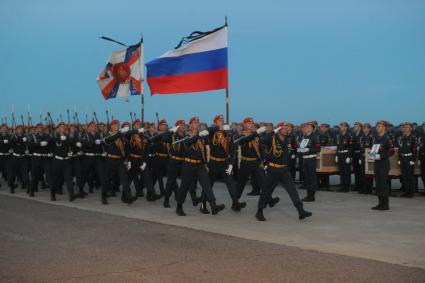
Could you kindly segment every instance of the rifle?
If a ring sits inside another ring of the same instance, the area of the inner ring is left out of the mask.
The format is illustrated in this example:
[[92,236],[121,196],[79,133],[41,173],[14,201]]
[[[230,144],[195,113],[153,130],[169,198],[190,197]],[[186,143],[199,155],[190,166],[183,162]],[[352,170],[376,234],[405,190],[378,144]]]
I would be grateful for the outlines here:
[[96,124],[97,129],[101,137],[103,138],[103,134],[99,126],[98,118],[97,117],[96,112],[93,112],[94,120]]
[[68,124],[70,124],[70,112],[68,108],[67,110],[67,116]]
[[110,129],[108,128],[110,128],[109,121],[109,111],[108,110],[104,111],[106,112],[107,124],[107,130],[108,134]]

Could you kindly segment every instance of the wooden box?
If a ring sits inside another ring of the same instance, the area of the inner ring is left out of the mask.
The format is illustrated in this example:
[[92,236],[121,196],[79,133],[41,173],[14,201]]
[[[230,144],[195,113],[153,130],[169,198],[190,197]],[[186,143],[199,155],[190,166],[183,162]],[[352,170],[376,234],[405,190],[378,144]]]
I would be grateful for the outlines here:
[[337,151],[336,146],[331,146],[327,147],[322,147],[320,153],[317,157],[316,172],[321,173],[334,173],[338,172],[338,166],[336,162],[335,163],[336,151]]
[[[400,176],[401,174],[401,170],[400,165],[398,165],[399,158],[398,154],[398,150],[396,148],[395,154],[393,155],[389,158],[390,162],[390,168],[389,175],[392,176]],[[369,160],[369,155],[370,149],[366,149],[365,154],[365,174],[369,175],[373,175],[374,173],[374,160]],[[415,166],[415,175],[420,175],[420,167],[416,159]]]

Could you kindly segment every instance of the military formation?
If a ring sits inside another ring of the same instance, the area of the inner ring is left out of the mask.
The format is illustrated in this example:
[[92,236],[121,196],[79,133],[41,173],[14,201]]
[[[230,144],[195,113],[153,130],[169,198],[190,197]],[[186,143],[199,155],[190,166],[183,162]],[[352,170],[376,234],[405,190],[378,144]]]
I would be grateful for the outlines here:
[[[340,176],[340,192],[357,191],[362,194],[376,193],[378,204],[371,209],[378,210],[388,210],[391,184],[389,158],[397,152],[401,169],[402,197],[413,197],[417,189],[418,179],[414,171],[415,163],[420,164],[422,181],[425,182],[425,123],[420,127],[413,123],[406,122],[396,127],[385,121],[378,121],[373,127],[368,123],[355,122],[352,128],[346,121],[332,128],[327,123],[319,124],[314,120],[295,126],[284,121],[274,126],[268,123],[257,123],[251,118],[245,118],[242,123],[225,124],[223,115],[216,115],[209,126],[193,116],[189,121],[179,120],[169,127],[166,120],[158,120],[156,124],[148,122],[143,124],[139,119],[121,123],[115,119],[106,123],[99,123],[96,118],[84,124],[59,122],[54,124],[51,119],[33,126],[29,124],[14,125],[10,127],[4,122],[0,127],[0,170],[11,194],[18,189],[25,190],[30,197],[36,196],[39,190],[50,189],[51,202],[64,196],[64,186],[69,201],[76,201],[98,192],[101,203],[107,205],[110,197],[120,197],[123,203],[130,204],[143,197],[152,202],[161,200],[164,208],[171,208],[170,198],[174,197],[177,215],[186,216],[184,208],[189,193],[191,205],[198,206],[201,213],[214,215],[225,209],[225,205],[217,203],[213,187],[219,181],[223,182],[228,192],[232,211],[239,212],[247,206],[243,200],[245,187],[249,182],[253,190],[246,195],[258,197],[257,220],[265,221],[264,211],[267,207],[272,208],[279,202],[279,197],[273,197],[274,189],[280,184],[287,192],[301,220],[313,214],[304,209],[303,203],[316,201],[316,190],[329,190],[329,175],[316,173],[316,163],[322,147],[336,146],[335,160]],[[365,149],[370,149],[369,159],[374,160],[374,175],[365,175]],[[297,183],[306,190],[306,196],[301,199],[297,189]],[[350,184],[354,172],[354,184]]]

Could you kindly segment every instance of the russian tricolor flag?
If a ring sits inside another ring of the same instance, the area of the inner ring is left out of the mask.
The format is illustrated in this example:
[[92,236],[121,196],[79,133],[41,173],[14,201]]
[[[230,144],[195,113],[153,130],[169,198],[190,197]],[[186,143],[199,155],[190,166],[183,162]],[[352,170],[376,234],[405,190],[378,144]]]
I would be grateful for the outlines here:
[[208,33],[203,33],[195,32],[197,35],[188,37],[190,42],[174,50],[168,52],[156,59],[146,64],[147,68],[147,80],[152,94],[168,94],[197,92],[221,89],[225,89],[228,87],[227,30],[227,25]]

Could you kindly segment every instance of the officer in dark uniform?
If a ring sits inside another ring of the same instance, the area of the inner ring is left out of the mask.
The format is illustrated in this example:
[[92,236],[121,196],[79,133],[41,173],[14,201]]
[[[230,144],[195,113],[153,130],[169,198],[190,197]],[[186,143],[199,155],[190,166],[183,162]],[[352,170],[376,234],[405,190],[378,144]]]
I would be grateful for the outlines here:
[[72,174],[75,179],[77,186],[79,189],[78,197],[83,198],[88,195],[83,189],[82,170],[82,156],[83,152],[82,151],[81,134],[76,125],[72,124],[68,124],[69,135],[72,140],[71,149],[72,155],[70,159],[72,170]]
[[235,149],[238,144],[241,149],[241,159],[240,166],[238,174],[237,187],[238,198],[241,197],[246,184],[250,176],[253,176],[257,181],[257,183],[260,188],[260,192],[264,189],[265,181],[263,158],[260,145],[260,140],[259,136],[266,131],[266,127],[261,127],[256,129],[254,122],[252,118],[245,118],[243,122],[244,130],[242,136],[238,139],[234,141]]
[[341,181],[341,188],[338,192],[349,192],[351,183],[351,159],[353,150],[352,147],[352,138],[348,130],[349,126],[347,122],[341,122],[340,125],[340,131],[338,135],[337,133],[336,140],[337,152],[335,161],[338,165],[339,172]]
[[364,174],[364,170],[362,170],[362,162],[361,143],[361,139],[362,141],[364,135],[362,129],[363,125],[359,122],[355,122],[354,124],[354,128],[352,138],[352,146],[353,154],[352,159],[353,169],[355,180],[354,190],[356,191],[360,191],[360,190],[363,186]]
[[112,191],[112,183],[114,176],[118,176],[122,189],[122,200],[124,203],[131,204],[138,198],[131,195],[130,185],[127,172],[132,166],[128,159],[128,153],[126,150],[126,144],[127,142],[124,136],[129,130],[129,126],[120,129],[120,124],[118,120],[112,120],[110,124],[110,133],[102,140],[105,146],[106,157],[104,174],[104,187],[102,187],[102,204],[108,204],[107,199],[107,194]]
[[265,209],[268,203],[271,208],[279,201],[279,198],[272,198],[273,191],[279,183],[282,185],[289,195],[299,214],[299,219],[303,219],[312,215],[312,213],[304,210],[303,208],[303,204],[300,199],[290,172],[289,164],[291,152],[286,141],[287,127],[287,123],[283,122],[278,124],[276,129],[270,133],[269,133],[262,139],[262,143],[266,146],[265,151],[265,157],[267,166],[266,183],[265,188],[261,193],[258,203],[258,209],[255,217],[260,221],[264,221],[266,220],[263,213],[264,207]]
[[[425,121],[422,125],[422,132],[420,135],[418,143],[419,144],[419,148],[418,155],[419,153],[418,160],[418,164],[420,167],[420,172],[422,181],[424,186],[425,186]],[[425,193],[422,194],[425,195]]]
[[376,185],[376,194],[379,200],[379,204],[371,208],[374,210],[389,210],[389,202],[390,188],[388,182],[388,176],[390,168],[390,164],[389,157],[393,155],[395,151],[394,145],[391,138],[387,134],[389,123],[382,120],[377,122],[376,127],[377,134],[374,137],[372,150],[377,147],[377,153],[368,155],[370,159],[374,160],[374,174]]
[[11,141],[11,145],[12,155],[8,163],[8,183],[10,188],[10,192],[13,193],[16,187],[15,180],[18,175],[19,175],[22,181],[22,189],[29,188],[29,167],[27,153],[27,147],[28,139],[26,135],[24,135],[24,130],[22,125],[18,125],[15,130],[15,134],[12,134]]
[[238,200],[239,198],[235,183],[232,177],[233,169],[233,161],[236,152],[233,148],[233,141],[229,132],[230,130],[229,125],[225,125],[223,115],[220,114],[215,116],[213,120],[214,124],[212,127],[208,128],[209,136],[209,142],[210,154],[208,166],[209,170],[209,177],[212,188],[216,180],[222,179],[225,183],[232,201],[232,205],[231,207],[233,211],[238,212],[247,205],[245,202],[240,203]]
[[71,147],[74,142],[66,133],[66,125],[62,122],[57,125],[56,130],[56,135],[52,139],[51,151],[53,155],[52,166],[52,183],[50,187],[51,189],[51,200],[56,202],[56,194],[59,190],[62,185],[62,180],[64,180],[67,188],[69,200],[71,202],[75,200],[78,196],[74,192],[72,174],[72,165],[70,159],[73,155]]
[[8,127],[4,122],[0,127],[0,171],[2,174],[3,179],[7,181],[7,176],[8,160],[10,159],[11,151],[11,136],[10,136]]
[[206,157],[205,144],[202,138],[208,136],[209,134],[208,130],[199,131],[199,119],[196,117],[190,118],[188,136],[183,142],[185,147],[185,157],[182,166],[181,181],[181,185],[177,190],[177,206],[176,213],[180,216],[185,216],[183,209],[183,204],[185,201],[187,193],[195,180],[198,180],[202,188],[202,190],[211,206],[212,214],[214,215],[225,208],[224,204],[217,205],[216,201],[209,179],[206,167]]
[[297,147],[297,137],[293,130],[294,127],[292,123],[287,123],[287,127],[288,131],[285,137],[285,142],[287,145],[289,152],[290,159],[289,162],[289,166],[292,177],[294,181],[296,177],[296,173],[297,159],[296,160],[297,153],[296,151]]
[[399,164],[401,168],[401,177],[403,182],[403,186],[406,192],[402,194],[401,197],[406,197],[410,198],[414,196],[415,180],[414,171],[414,167],[417,155],[417,140],[416,136],[412,132],[412,124],[409,122],[404,122],[402,129],[403,134],[398,139],[398,143]]
[[359,161],[361,165],[361,169],[363,173],[364,180],[363,180],[361,189],[359,190],[359,194],[370,194],[372,193],[373,185],[373,176],[369,176],[365,174],[365,153],[366,149],[371,149],[373,144],[373,136],[371,130],[371,125],[368,123],[364,123],[363,126],[363,135],[360,141],[361,154],[361,158]]
[[[154,156],[152,161],[152,165],[153,185],[155,186],[156,182],[158,182],[159,187],[161,195],[164,195],[165,189],[164,184],[164,180],[163,180],[167,173],[167,169],[169,157],[168,156],[168,151],[166,143],[161,138],[156,139],[152,139],[150,147],[153,149]],[[159,136],[165,133],[168,129],[166,120],[163,119],[158,122],[158,131],[154,136]]]
[[304,181],[304,187],[307,191],[307,196],[302,200],[305,202],[311,202],[315,201],[315,193],[317,190],[317,178],[316,171],[317,155],[321,150],[320,142],[318,138],[317,133],[314,132],[315,126],[314,122],[307,122],[304,128],[304,132],[300,143],[297,151],[301,154],[302,161],[302,166]]
[[[318,139],[321,147],[325,147],[334,145],[334,140],[329,130],[330,125],[326,123],[322,123],[318,131]],[[329,189],[330,185],[329,178],[329,174],[323,173],[322,172],[319,176],[318,181],[319,179],[318,185],[319,189],[321,187]]]
[[32,155],[30,168],[31,174],[30,197],[34,197],[34,192],[37,192],[38,183],[43,181],[43,175],[44,173],[49,184],[52,184],[51,175],[51,159],[49,156],[49,149],[50,135],[44,134],[43,124],[40,123],[35,126],[35,132],[29,136],[29,149]]

